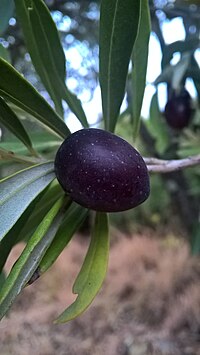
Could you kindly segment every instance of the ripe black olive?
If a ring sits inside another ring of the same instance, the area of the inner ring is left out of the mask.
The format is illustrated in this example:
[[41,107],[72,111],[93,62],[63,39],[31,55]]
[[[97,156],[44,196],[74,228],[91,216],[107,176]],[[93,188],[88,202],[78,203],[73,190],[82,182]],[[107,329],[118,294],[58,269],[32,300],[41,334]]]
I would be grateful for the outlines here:
[[173,128],[177,129],[181,129],[188,126],[190,120],[192,115],[191,98],[188,92],[184,89],[183,89],[179,95],[177,94],[173,94],[171,98],[168,101],[165,107],[164,115],[168,124]]
[[148,171],[144,161],[140,155],[131,145],[121,138],[109,132],[99,129],[89,128],[91,129],[83,129],[76,132],[67,137],[58,150],[55,160],[55,170],[56,176],[60,184],[73,200],[83,206],[97,211],[108,212],[116,212],[130,209],[144,202],[148,197],[150,192]]

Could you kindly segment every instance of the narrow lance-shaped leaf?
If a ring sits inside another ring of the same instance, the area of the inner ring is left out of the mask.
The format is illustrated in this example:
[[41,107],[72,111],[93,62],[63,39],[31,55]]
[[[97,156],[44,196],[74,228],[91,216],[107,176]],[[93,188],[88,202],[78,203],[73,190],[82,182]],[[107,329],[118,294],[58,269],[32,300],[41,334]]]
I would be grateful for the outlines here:
[[1,271],[12,248],[15,244],[22,240],[27,241],[41,222],[54,203],[62,196],[64,195],[64,192],[61,192],[61,189],[55,179],[51,184],[36,197],[31,203],[18,220],[15,224],[2,240],[0,244],[0,256],[1,254],[0,263],[0,271]]
[[28,207],[15,224],[11,229],[6,235],[0,243],[0,256],[1,254],[0,263],[0,272],[1,272],[4,266],[8,256],[12,248],[19,240],[19,234],[23,227],[26,223],[29,217],[32,213],[36,204],[41,197],[44,192],[40,193],[35,199]]
[[0,273],[0,289],[1,289],[6,279],[6,276],[4,272],[2,270]]
[[[66,61],[64,52],[60,41],[59,34],[57,30],[56,26],[52,18],[49,10],[44,1],[40,0],[32,0],[33,7],[32,8],[36,11],[39,16],[39,20],[41,24],[42,28],[42,30],[47,39],[50,49],[51,50],[47,53],[51,55],[53,61],[56,68],[57,73],[61,80],[64,81],[66,76]],[[37,44],[40,45],[42,44]]]
[[108,226],[107,215],[104,213],[97,213],[96,216],[94,229],[91,242],[85,259],[83,265],[74,285],[73,290],[74,293],[78,294],[78,295],[74,303],[67,308],[58,318],[56,321],[58,323],[63,323],[75,318],[84,312],[90,304],[95,297],[101,287],[106,274],[109,252],[109,245]]
[[[28,8],[28,12],[30,23],[31,29],[34,39],[36,46],[36,48],[40,62],[46,77],[49,83],[50,89],[50,94],[55,104],[57,111],[63,115],[62,100],[60,94],[59,83],[64,81],[65,74],[65,68],[63,72],[63,57],[59,60],[59,56],[64,54],[57,45],[59,40],[57,36],[55,43],[55,33],[57,33],[56,27],[50,14],[46,6],[43,1],[37,0],[38,2],[32,1],[32,6]],[[53,48],[58,50],[56,58],[54,55]],[[60,64],[60,69],[57,68]],[[64,69],[65,67],[65,62],[64,64]]]
[[8,106],[4,100],[0,97],[0,122],[2,122],[5,127],[11,132],[19,139],[20,139],[23,144],[27,147],[31,154],[35,155],[35,152],[32,146],[31,140],[30,139],[24,127],[13,110]]
[[30,236],[34,231],[35,229],[40,223],[45,216],[48,211],[55,202],[57,200],[64,195],[64,192],[58,183],[56,179],[52,181],[52,182],[45,191],[42,196],[42,197],[36,205],[33,211],[30,216],[27,220],[18,236],[19,240],[23,239],[28,240]]
[[174,71],[173,69],[173,74],[171,84],[173,89],[176,90],[180,88],[181,87],[181,83],[183,79],[187,69],[189,66],[191,58],[191,54],[190,52],[187,52],[183,53],[180,61],[176,64],[175,69]]
[[55,237],[52,243],[43,258],[39,266],[38,270],[39,274],[46,272],[49,268],[56,260],[62,251],[70,241],[73,235],[81,225],[82,223],[85,219],[88,214],[88,210],[79,205],[75,203],[73,203],[68,210],[66,216]]
[[199,104],[200,102],[200,69],[198,64],[194,56],[192,56],[191,59],[191,66],[190,64],[192,71],[190,75],[190,76],[192,79],[197,92],[197,97]]
[[52,162],[48,162],[46,163],[37,165],[19,172],[0,181],[0,218],[1,222],[0,229],[0,241],[12,227],[16,222],[28,206],[40,192],[44,190],[47,185],[55,178],[54,167]]
[[135,140],[139,130],[140,117],[143,99],[146,82],[146,76],[148,56],[148,51],[150,31],[150,17],[148,0],[141,0],[140,18],[138,34],[134,45],[132,57],[133,66],[132,75],[132,82],[133,96],[132,105],[133,109],[132,113],[133,115],[133,136]]
[[56,133],[62,137],[66,138],[65,137],[70,134],[70,132],[67,126],[40,94],[36,90],[32,85],[9,64],[4,60],[0,57],[0,95],[3,97],[8,99],[16,105],[32,115],[36,118],[42,123],[50,128]]
[[[29,9],[32,9],[32,1],[28,0],[15,0],[16,9],[17,15],[20,21],[22,28],[27,48],[31,57],[33,64],[45,87],[55,104],[57,112],[63,115],[63,111],[61,99],[58,92],[56,91],[55,87],[50,80],[49,77],[50,68],[47,66],[45,66],[40,55],[38,51],[38,44],[34,36],[33,30],[30,22]],[[63,53],[61,57],[61,51],[59,50],[57,45],[58,41],[55,42],[55,31],[53,31],[53,41],[54,43],[52,47],[52,52],[55,47],[58,51],[58,55],[59,59],[58,60],[60,71],[61,73],[64,69],[63,75],[65,75],[65,58],[63,58]],[[46,7],[43,1],[42,5]],[[52,18],[50,18],[50,22],[52,23]],[[52,37],[52,29],[50,32]],[[40,40],[39,44],[41,42],[41,38]]]
[[173,54],[176,52],[181,54],[185,52],[194,52],[199,45],[199,38],[197,37],[191,38],[189,35],[188,38],[183,41],[184,40],[179,40],[171,43],[167,45],[163,48],[162,59],[161,64],[162,72],[164,69],[170,62],[173,57]]
[[166,82],[170,83],[170,84],[174,90],[180,89],[181,83],[187,70],[188,70],[191,58],[191,54],[188,52],[184,52],[186,53],[183,53],[181,58],[177,64],[173,65],[169,64],[165,66],[162,72],[157,78],[154,83],[154,85],[157,85],[162,82]]
[[88,127],[88,123],[80,101],[77,97],[68,90],[65,84],[66,75],[65,66],[65,57],[63,49],[60,42],[58,32],[54,22],[48,9],[44,2],[40,0],[33,0],[30,4],[30,0],[15,0],[18,14],[21,21],[23,30],[27,45],[29,51],[34,65],[40,77],[60,113],[61,109],[60,105],[63,98],[67,103],[72,111],[77,117],[83,125],[84,127]]
[[17,261],[14,265],[1,290],[0,295],[0,319],[4,318],[3,317],[11,306],[13,302],[22,289],[29,281],[34,272],[37,268],[42,258],[52,241],[55,235],[64,216],[64,208],[67,202],[65,198],[61,198],[56,202],[40,224],[35,232],[31,238],[28,242],[24,250],[21,255]]
[[[43,63],[44,67],[48,68],[48,76],[49,80],[55,88],[56,92],[66,101],[72,111],[77,117],[84,126],[88,128],[88,125],[86,117],[80,102],[75,95],[70,92],[67,88],[65,84],[65,78],[59,71],[58,66],[57,57],[60,52],[60,49],[58,53],[55,48],[59,46],[55,44],[55,32],[57,30],[46,5],[40,0],[33,0],[33,7],[29,9],[29,13],[32,30],[35,40],[37,44],[37,49]],[[52,46],[55,46],[54,51],[52,51]],[[53,36],[51,38],[51,32]]]
[[[40,132],[31,132],[31,140],[34,147],[37,151],[38,152],[49,152],[56,149],[61,145],[62,141],[62,139],[53,135],[48,132],[45,131],[45,132],[38,133]],[[22,154],[22,155],[26,154],[26,149],[24,145],[18,140],[13,137],[14,138],[10,137],[4,142],[0,142],[0,148],[2,148],[9,151],[9,150],[15,152],[15,154]]]
[[162,116],[159,109],[157,91],[153,96],[151,101],[150,110],[150,117],[149,119],[144,121],[146,124],[146,126],[150,133],[156,140],[156,148],[158,152],[158,153],[163,154],[168,146],[169,144],[169,136],[168,129]]
[[100,19],[100,80],[102,100],[103,112],[106,130],[114,131],[122,102],[125,92],[125,87],[129,64],[131,55],[137,34],[140,14],[140,1],[128,0],[102,0],[101,6]]

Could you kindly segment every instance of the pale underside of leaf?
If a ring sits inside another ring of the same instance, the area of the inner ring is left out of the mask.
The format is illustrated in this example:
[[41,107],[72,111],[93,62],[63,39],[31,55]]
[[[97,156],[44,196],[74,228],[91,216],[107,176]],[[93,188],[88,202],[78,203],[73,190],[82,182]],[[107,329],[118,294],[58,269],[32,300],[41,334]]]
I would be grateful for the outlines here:
[[0,241],[12,227],[31,202],[39,193],[45,189],[55,177],[54,168],[52,162],[37,165],[19,172],[7,178],[0,181],[0,218],[2,222],[0,226]]
[[13,267],[1,290],[0,295],[0,319],[4,316],[10,307],[17,296],[30,279],[32,275],[38,266],[42,258],[52,241],[55,235],[64,216],[64,212],[63,208],[66,203],[65,197],[64,199],[63,197],[57,201],[40,224],[35,232],[31,238],[28,242],[24,250],[19,258]]

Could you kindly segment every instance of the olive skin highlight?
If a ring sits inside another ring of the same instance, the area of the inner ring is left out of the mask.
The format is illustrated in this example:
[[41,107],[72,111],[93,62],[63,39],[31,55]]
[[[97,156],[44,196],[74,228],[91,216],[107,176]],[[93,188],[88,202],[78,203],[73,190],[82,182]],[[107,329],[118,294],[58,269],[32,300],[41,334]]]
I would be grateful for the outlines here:
[[66,193],[68,193],[72,200],[87,208],[98,211],[105,212],[117,212],[127,210],[137,206],[143,202],[148,198],[150,191],[149,177],[146,165],[140,154],[131,145],[121,138],[109,132],[100,129],[90,128],[88,129],[83,129],[74,133],[67,137],[58,150],[55,159],[55,174],[60,184]]
[[169,99],[165,107],[164,114],[166,120],[169,126],[175,129],[182,129],[188,126],[189,123],[191,119],[193,112],[191,105],[191,98],[187,90],[183,89],[180,93],[181,94],[177,94],[173,93],[172,97]]

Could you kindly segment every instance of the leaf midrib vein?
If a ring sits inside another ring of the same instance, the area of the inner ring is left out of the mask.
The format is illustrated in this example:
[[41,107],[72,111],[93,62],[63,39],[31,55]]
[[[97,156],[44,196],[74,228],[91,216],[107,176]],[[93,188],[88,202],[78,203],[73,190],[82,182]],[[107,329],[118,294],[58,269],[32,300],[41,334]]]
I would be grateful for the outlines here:
[[110,77],[112,65],[112,55],[113,39],[114,35],[115,27],[117,12],[117,11],[119,0],[116,1],[116,6],[114,12],[113,23],[111,35],[110,44],[110,48],[108,60],[108,77],[107,94],[108,92],[107,101],[107,117],[106,117],[108,124],[108,128],[110,128]]

